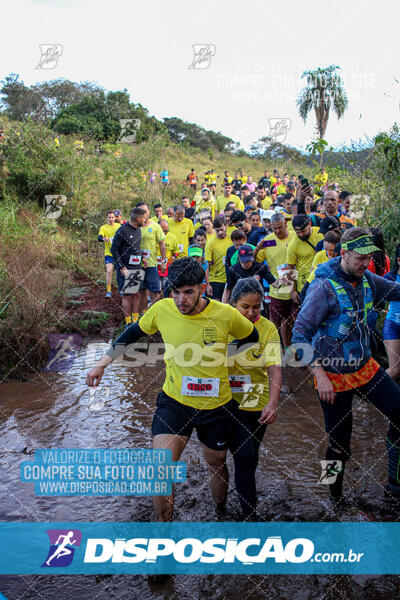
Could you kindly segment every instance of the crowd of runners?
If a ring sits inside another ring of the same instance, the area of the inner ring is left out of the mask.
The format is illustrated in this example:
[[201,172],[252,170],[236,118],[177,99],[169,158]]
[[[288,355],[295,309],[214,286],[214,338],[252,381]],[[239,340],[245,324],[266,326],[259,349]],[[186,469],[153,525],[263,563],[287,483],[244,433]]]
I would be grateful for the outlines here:
[[[110,210],[97,238],[104,246],[107,283],[106,297],[112,298],[112,275],[115,268],[126,328],[87,376],[88,386],[98,385],[108,364],[125,353],[128,345],[159,331],[165,345],[166,380],[158,396],[152,427],[154,449],[171,448],[173,460],[178,460],[195,428],[209,472],[209,482],[217,513],[224,513],[228,487],[227,452],[232,453],[235,469],[235,483],[244,519],[257,519],[255,475],[259,448],[268,425],[276,420],[282,384],[282,365],[297,366],[301,377],[309,370],[313,373],[329,440],[325,458],[336,476],[329,487],[333,507],[344,506],[343,479],[346,463],[351,457],[352,399],[354,394],[374,405],[390,422],[385,442],[388,456],[388,479],[384,496],[400,506],[400,389],[394,380],[400,373],[400,243],[392,264],[385,252],[382,232],[378,228],[366,229],[359,227],[352,206],[352,194],[329,181],[328,173],[322,168],[311,183],[301,175],[265,171],[257,183],[242,171],[219,178],[213,170],[207,171],[200,186],[194,168],[187,176],[188,193],[173,206],[136,204],[126,222],[120,210]],[[173,496],[154,497],[155,518],[164,522],[173,519]],[[375,359],[381,337],[386,348],[389,365],[386,372]],[[381,312],[386,312],[382,335],[377,330],[377,320]]]

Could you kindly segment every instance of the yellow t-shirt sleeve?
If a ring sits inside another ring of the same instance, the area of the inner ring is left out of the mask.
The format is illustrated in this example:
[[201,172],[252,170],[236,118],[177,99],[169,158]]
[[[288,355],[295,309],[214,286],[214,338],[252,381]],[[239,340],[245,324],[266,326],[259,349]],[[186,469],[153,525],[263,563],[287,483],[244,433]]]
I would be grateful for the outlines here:
[[99,230],[99,235],[104,236],[102,237],[107,237],[105,233],[105,229],[104,226],[101,226]]
[[233,318],[231,324],[230,335],[232,335],[234,339],[241,339],[245,338],[250,335],[253,330],[254,325],[246,318],[236,309],[234,309],[234,313]]
[[262,263],[265,259],[266,261],[266,252],[265,248],[263,248],[257,253],[256,257],[256,261],[260,263]]
[[138,324],[141,330],[150,335],[155,334],[158,330],[158,308],[157,303],[148,309],[144,315],[139,320]]
[[193,237],[194,235],[194,226],[192,221],[190,220],[189,232],[188,233],[189,238]]
[[266,344],[264,352],[265,365],[266,367],[274,365],[281,365],[281,348],[279,334],[277,329],[275,325],[270,321],[268,330],[266,336]]
[[159,242],[163,240],[165,240],[165,235],[161,227],[161,226],[158,225],[156,229],[156,241]]

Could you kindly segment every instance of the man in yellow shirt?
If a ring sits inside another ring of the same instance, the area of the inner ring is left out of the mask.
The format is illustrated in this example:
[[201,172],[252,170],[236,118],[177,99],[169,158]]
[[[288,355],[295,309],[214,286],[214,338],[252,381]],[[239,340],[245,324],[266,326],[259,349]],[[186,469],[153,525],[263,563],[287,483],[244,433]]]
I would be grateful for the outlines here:
[[[165,237],[164,241],[165,245],[167,262],[166,269],[163,270],[163,262],[161,254],[160,247],[158,250],[157,263],[158,269],[158,273],[160,278],[161,284],[161,288],[163,292],[167,289],[167,282],[169,265],[177,258],[179,252],[177,239],[176,239],[175,235],[170,232],[168,222],[166,219],[161,219],[159,224],[164,233]],[[167,295],[164,293],[165,297]]]
[[136,206],[146,211],[146,220],[141,229],[141,239],[140,246],[142,253],[142,257],[147,261],[147,266],[145,269],[145,275],[140,285],[140,312],[145,312],[148,307],[148,293],[152,304],[156,302],[161,298],[161,283],[158,271],[157,261],[158,249],[161,255],[161,261],[160,270],[165,271],[167,264],[165,241],[165,236],[159,224],[150,219],[150,212],[147,205],[142,201]]
[[120,228],[120,223],[115,223],[115,215],[114,211],[108,211],[107,216],[107,224],[101,226],[98,235],[98,241],[104,243],[104,249],[106,273],[106,298],[111,298],[112,296],[111,292],[112,276],[114,265],[114,260],[111,251],[111,247],[115,233]]
[[240,178],[242,182],[243,185],[247,183],[248,177],[244,174],[244,170],[240,170]]
[[315,183],[317,188],[317,191],[321,191],[323,187],[324,187],[328,180],[328,175],[324,167],[320,168],[320,173],[316,174],[314,180]]
[[[217,511],[222,512],[225,508],[228,486],[228,471],[225,463],[226,451],[235,417],[239,409],[237,402],[233,400],[229,382],[226,355],[229,341],[234,340],[235,351],[228,349],[229,356],[240,353],[244,345],[258,343],[259,335],[253,324],[232,307],[203,297],[205,289],[203,267],[192,258],[186,257],[171,264],[169,278],[172,290],[172,298],[165,298],[151,307],[138,323],[129,327],[116,341],[107,352],[88,373],[86,381],[89,386],[97,386],[103,377],[105,367],[123,354],[127,346],[134,343],[144,335],[153,335],[159,330],[166,349],[164,357],[166,372],[163,388],[158,397],[152,425],[153,449],[171,449],[173,461],[178,461],[195,427],[202,451],[209,470],[211,491]],[[171,521],[173,516],[174,497],[162,495],[152,497],[157,521]],[[139,362],[142,358],[136,353]]]
[[161,219],[166,219],[168,218],[166,214],[165,215],[161,204],[159,203],[154,205],[154,211],[155,215],[152,219],[159,224]]
[[221,301],[226,281],[226,276],[225,263],[227,250],[231,245],[231,239],[227,237],[227,225],[223,217],[216,217],[213,222],[215,235],[207,241],[205,249],[205,258],[208,263],[209,279],[210,284],[207,290],[207,294],[216,300]]
[[201,191],[201,196],[196,205],[196,212],[198,213],[204,209],[208,209],[211,213],[213,218],[214,218],[216,202],[210,191],[208,187],[204,187]]
[[[286,270],[286,257],[288,244],[296,234],[288,230],[285,218],[281,211],[271,215],[271,227],[273,232],[260,241],[255,250],[255,257],[258,262],[266,261],[274,277],[278,280],[283,278]],[[293,324],[298,312],[298,305],[293,302],[290,295],[291,290],[289,286],[281,286],[276,288],[271,285],[269,293],[271,299],[270,308],[270,318],[280,332],[285,349],[291,344],[291,332]]]
[[189,219],[185,218],[185,209],[181,206],[174,206],[174,217],[168,219],[169,231],[175,235],[178,243],[178,256],[179,258],[187,256],[189,246],[192,242],[192,239],[194,235],[194,229],[193,222]]
[[216,211],[219,215],[223,212],[226,206],[229,202],[233,202],[236,210],[244,210],[244,205],[241,199],[237,195],[233,194],[232,195],[233,187],[231,183],[224,184],[224,191],[223,195],[218,196],[216,202]]
[[257,188],[257,199],[259,204],[261,203],[262,207],[264,210],[268,210],[272,204],[272,199],[268,196],[267,195],[267,191],[263,184],[259,184]]
[[312,227],[308,216],[303,214],[295,216],[292,222],[296,236],[288,243],[286,262],[288,271],[296,270],[297,282],[294,278],[291,296],[293,301],[299,304],[299,295],[310,273],[313,260],[316,253],[315,247],[319,241],[323,239],[323,234],[318,233],[319,227]]

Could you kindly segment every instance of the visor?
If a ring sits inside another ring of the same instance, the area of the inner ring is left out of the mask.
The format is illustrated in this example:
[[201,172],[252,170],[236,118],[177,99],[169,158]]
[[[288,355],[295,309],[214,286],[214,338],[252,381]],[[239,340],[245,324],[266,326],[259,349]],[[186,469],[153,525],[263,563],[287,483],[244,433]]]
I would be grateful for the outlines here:
[[363,255],[369,254],[376,251],[381,251],[378,247],[374,245],[372,236],[368,235],[365,235],[353,240],[346,242],[341,242],[341,248],[345,250],[358,252],[357,253]]
[[193,248],[189,248],[188,255],[190,257],[201,257],[203,256],[203,252],[202,248],[199,248],[195,247]]

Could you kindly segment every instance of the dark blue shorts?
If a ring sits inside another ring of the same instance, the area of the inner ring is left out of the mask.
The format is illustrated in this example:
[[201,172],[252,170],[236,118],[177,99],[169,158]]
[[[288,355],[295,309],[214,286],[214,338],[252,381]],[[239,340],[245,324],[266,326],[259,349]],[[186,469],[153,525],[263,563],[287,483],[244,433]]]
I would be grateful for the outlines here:
[[140,285],[140,290],[147,290],[154,293],[157,293],[161,291],[161,284],[157,266],[153,267],[148,267],[144,269],[145,272],[145,276],[143,280]]
[[400,340],[400,324],[398,324],[386,318],[384,323],[382,333],[384,341],[385,340]]
[[170,397],[163,390],[158,394],[156,410],[154,414],[152,425],[152,432],[153,436],[161,434],[170,434],[190,437],[195,427],[198,438],[204,445],[213,450],[222,450],[226,449],[228,443],[231,438],[233,425],[238,411],[238,403],[233,399],[224,405],[214,409],[198,409],[185,405]]
[[106,255],[105,256],[105,264],[111,263],[109,264],[114,264],[114,260],[112,256]]

